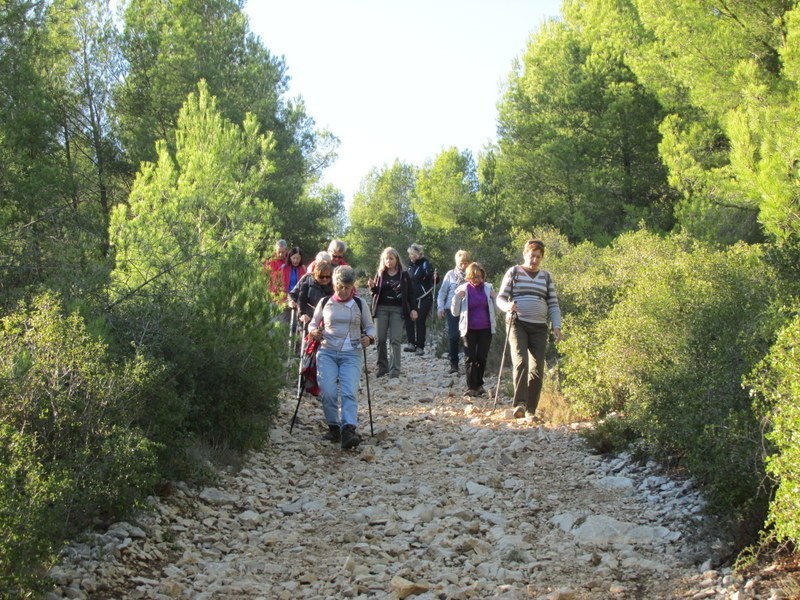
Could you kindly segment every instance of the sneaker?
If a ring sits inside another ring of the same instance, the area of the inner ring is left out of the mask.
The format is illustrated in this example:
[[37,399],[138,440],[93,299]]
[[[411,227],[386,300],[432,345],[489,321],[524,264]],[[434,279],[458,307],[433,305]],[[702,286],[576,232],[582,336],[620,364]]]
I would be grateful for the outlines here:
[[449,370],[449,374],[453,374],[455,373],[457,374],[459,372],[458,365],[457,363],[451,363],[450,369]]
[[376,376],[377,378],[384,377],[387,373],[387,371],[386,370],[378,369]]
[[397,372],[392,372],[388,374],[389,379],[395,379],[399,378],[399,373]]
[[341,441],[341,436],[340,429],[338,425],[329,425],[329,432],[322,436],[323,440],[332,442],[333,443],[337,443]]
[[425,348],[417,347],[415,351],[415,355],[418,356],[423,356],[425,353],[424,349]]
[[403,349],[404,352],[415,352],[416,348],[415,345],[411,344],[407,344]]
[[357,447],[361,443],[361,438],[356,431],[355,425],[345,425],[341,431],[341,449],[349,449]]
[[518,405],[514,407],[513,413],[513,417],[516,419],[520,419],[525,417],[526,411],[525,407],[522,405]]

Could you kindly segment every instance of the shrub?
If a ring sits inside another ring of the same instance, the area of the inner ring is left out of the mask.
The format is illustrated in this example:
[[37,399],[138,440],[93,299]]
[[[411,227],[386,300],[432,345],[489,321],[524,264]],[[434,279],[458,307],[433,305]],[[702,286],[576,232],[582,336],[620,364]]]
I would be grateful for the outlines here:
[[47,292],[3,319],[0,331],[0,541],[0,588],[6,590],[21,589],[40,579],[38,569],[65,536],[92,523],[95,518],[122,514],[156,479],[154,446],[134,424],[141,416],[143,390],[147,389],[150,366],[141,356],[117,365],[108,360],[106,345],[89,337],[78,314],[64,315],[58,297]]
[[767,438],[772,444],[774,450],[767,459],[767,470],[778,483],[770,505],[767,523],[772,526],[779,541],[790,539],[796,546],[800,546],[800,316],[796,316],[779,334],[769,353],[753,372],[749,380],[760,399],[760,411],[772,423]]
[[636,232],[621,235],[610,248],[601,249],[588,242],[576,246],[568,253],[556,259],[548,259],[557,283],[567,338],[560,346],[564,356],[565,392],[577,411],[587,417],[598,418],[611,412],[624,410],[628,397],[628,381],[624,374],[612,372],[613,367],[605,358],[603,343],[610,335],[607,318],[612,310],[648,272],[656,272],[668,265],[684,243],[683,238],[664,238],[640,229]]
[[164,444],[166,449],[163,466],[167,473],[178,474],[195,467],[187,462],[186,449],[198,441],[216,447],[243,451],[258,445],[266,438],[271,418],[277,411],[279,399],[278,392],[283,383],[283,363],[287,331],[277,318],[277,310],[265,293],[266,288],[261,273],[237,254],[228,259],[220,258],[203,273],[202,295],[178,301],[172,293],[142,293],[124,304],[116,317],[117,334],[166,365],[166,372],[149,397],[147,414],[143,423],[150,437]]
[[[759,424],[740,381],[766,351],[771,329],[770,306],[777,294],[776,277],[761,259],[759,247],[740,246],[719,252],[679,237],[662,238],[642,232],[621,236],[614,248],[599,252],[585,276],[603,280],[599,283],[569,282],[562,292],[575,307],[586,306],[581,316],[569,319],[570,339],[561,347],[566,356],[565,393],[583,410],[595,418],[619,410],[633,429],[643,437],[652,452],[678,456],[694,475],[706,482],[712,509],[747,518],[763,509],[764,497],[760,487],[763,471],[760,450]],[[589,306],[585,298],[603,298],[605,315]],[[597,286],[607,286],[607,290],[597,295]]]

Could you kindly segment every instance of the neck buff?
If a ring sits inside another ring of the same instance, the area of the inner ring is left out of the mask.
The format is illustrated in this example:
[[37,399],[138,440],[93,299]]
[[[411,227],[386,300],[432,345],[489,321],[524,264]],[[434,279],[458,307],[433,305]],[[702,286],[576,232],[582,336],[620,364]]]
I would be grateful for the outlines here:
[[465,271],[462,271],[458,269],[455,269],[456,280],[456,284],[459,285],[463,284],[465,281]]
[[335,301],[343,303],[348,301],[354,297],[356,290],[354,286],[350,290],[347,296],[345,297],[340,296],[338,291],[334,293],[333,298]]

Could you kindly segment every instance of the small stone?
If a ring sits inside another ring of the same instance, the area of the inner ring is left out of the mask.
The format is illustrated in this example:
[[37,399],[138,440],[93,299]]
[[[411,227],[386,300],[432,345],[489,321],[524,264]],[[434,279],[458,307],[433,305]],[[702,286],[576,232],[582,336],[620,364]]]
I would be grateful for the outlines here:
[[413,582],[397,575],[392,578],[389,587],[390,590],[395,592],[398,598],[402,599],[428,591],[430,588],[429,586]]

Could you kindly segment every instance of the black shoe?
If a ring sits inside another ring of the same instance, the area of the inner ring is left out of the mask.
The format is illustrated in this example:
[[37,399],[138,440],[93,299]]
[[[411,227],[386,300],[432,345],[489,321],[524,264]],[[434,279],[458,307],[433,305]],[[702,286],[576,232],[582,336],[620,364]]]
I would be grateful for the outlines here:
[[356,431],[355,425],[346,425],[342,428],[341,435],[341,449],[348,449],[357,447],[361,443],[361,438]]
[[415,352],[416,348],[414,344],[407,344],[403,349],[404,352]]
[[378,369],[376,376],[378,378],[386,376],[387,372],[387,370]]
[[451,363],[449,374],[452,374],[460,372],[459,371],[458,367],[458,363]]
[[516,419],[521,419],[525,417],[526,411],[525,406],[521,405],[516,405],[514,408],[513,413],[513,417]]
[[323,440],[329,441],[333,443],[337,443],[341,440],[341,436],[340,429],[338,425],[329,425],[329,429],[328,433],[324,434],[322,437]]

